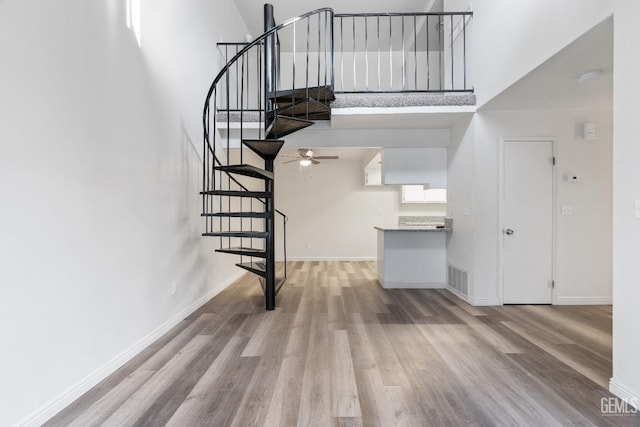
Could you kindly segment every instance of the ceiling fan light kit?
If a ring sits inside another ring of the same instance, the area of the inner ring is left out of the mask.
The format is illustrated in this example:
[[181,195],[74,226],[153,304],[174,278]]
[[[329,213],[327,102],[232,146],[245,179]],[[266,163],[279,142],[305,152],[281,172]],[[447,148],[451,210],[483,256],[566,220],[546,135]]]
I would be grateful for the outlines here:
[[299,162],[300,166],[306,167],[312,164],[315,165],[321,163],[317,160],[332,160],[339,159],[339,156],[315,156],[315,152],[311,149],[302,148],[304,149],[298,149],[298,156],[282,156],[285,157],[293,157],[295,160],[291,160],[281,163],[284,164],[296,162]]

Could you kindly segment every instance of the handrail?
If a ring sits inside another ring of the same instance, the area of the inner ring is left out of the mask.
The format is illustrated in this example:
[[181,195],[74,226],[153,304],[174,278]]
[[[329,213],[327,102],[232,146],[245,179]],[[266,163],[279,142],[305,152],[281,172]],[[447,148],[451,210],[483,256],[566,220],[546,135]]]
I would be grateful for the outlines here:
[[456,16],[461,15],[473,15],[473,12],[469,11],[470,12],[409,12],[387,13],[348,13],[334,14],[334,17],[365,17],[388,16],[425,16],[429,15],[434,16],[447,16],[452,15]]
[[253,47],[257,45],[275,33],[288,26],[298,21],[323,12],[329,12],[332,18],[335,16],[332,8],[320,8],[292,18],[272,28],[248,44],[233,57],[221,70],[213,81],[208,92],[206,97],[203,118],[203,125],[206,130],[206,121],[210,103],[210,99],[217,84],[224,76],[231,66],[236,62],[247,52]]

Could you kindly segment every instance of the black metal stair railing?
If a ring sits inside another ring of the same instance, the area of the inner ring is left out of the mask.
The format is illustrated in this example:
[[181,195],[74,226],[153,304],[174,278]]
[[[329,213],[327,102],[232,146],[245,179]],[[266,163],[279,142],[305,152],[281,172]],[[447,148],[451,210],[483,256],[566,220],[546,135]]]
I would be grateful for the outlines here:
[[335,26],[337,82],[336,93],[441,93],[474,92],[470,80],[467,57],[469,45],[468,34],[473,12],[415,13],[381,13],[335,14]]
[[[322,117],[314,114],[317,103],[330,112],[328,105],[333,99],[333,10],[326,8],[303,14],[276,26],[272,17],[266,24],[265,33],[249,43],[218,44],[225,52],[225,63],[211,85],[206,97],[203,114],[203,153],[202,214],[205,224],[204,236],[218,237],[220,247],[217,251],[241,256],[239,266],[258,275],[265,290],[266,308],[273,309],[275,305],[275,294],[286,278],[286,215],[274,208],[274,160],[283,144],[282,136],[312,124],[314,120],[326,119],[329,113]],[[296,84],[300,74],[300,55],[280,57],[279,41],[299,46],[301,28],[306,29],[307,39],[302,42],[307,48],[303,55],[307,87]],[[276,223],[274,214],[282,218],[282,253],[284,257],[284,279],[275,279],[275,249]],[[318,87],[308,88],[313,78]],[[309,46],[319,46],[315,52]],[[259,160],[264,161],[262,165],[254,164]]]

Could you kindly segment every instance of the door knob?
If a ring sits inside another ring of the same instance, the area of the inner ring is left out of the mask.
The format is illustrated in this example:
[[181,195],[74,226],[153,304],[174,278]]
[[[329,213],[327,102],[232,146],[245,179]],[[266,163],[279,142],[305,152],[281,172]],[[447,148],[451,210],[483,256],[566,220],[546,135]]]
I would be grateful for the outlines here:
[[504,232],[508,235],[511,235],[515,232],[511,229],[508,229]]

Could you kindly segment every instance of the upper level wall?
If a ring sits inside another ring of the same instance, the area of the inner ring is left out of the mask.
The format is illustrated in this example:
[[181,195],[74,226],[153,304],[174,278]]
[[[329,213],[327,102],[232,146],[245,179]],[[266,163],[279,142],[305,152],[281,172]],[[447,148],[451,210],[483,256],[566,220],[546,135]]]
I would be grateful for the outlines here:
[[472,35],[474,48],[471,54],[478,108],[480,107],[545,61],[594,26],[613,13],[613,2],[609,0],[565,0],[561,2],[550,0],[482,0],[473,3],[474,18]]

